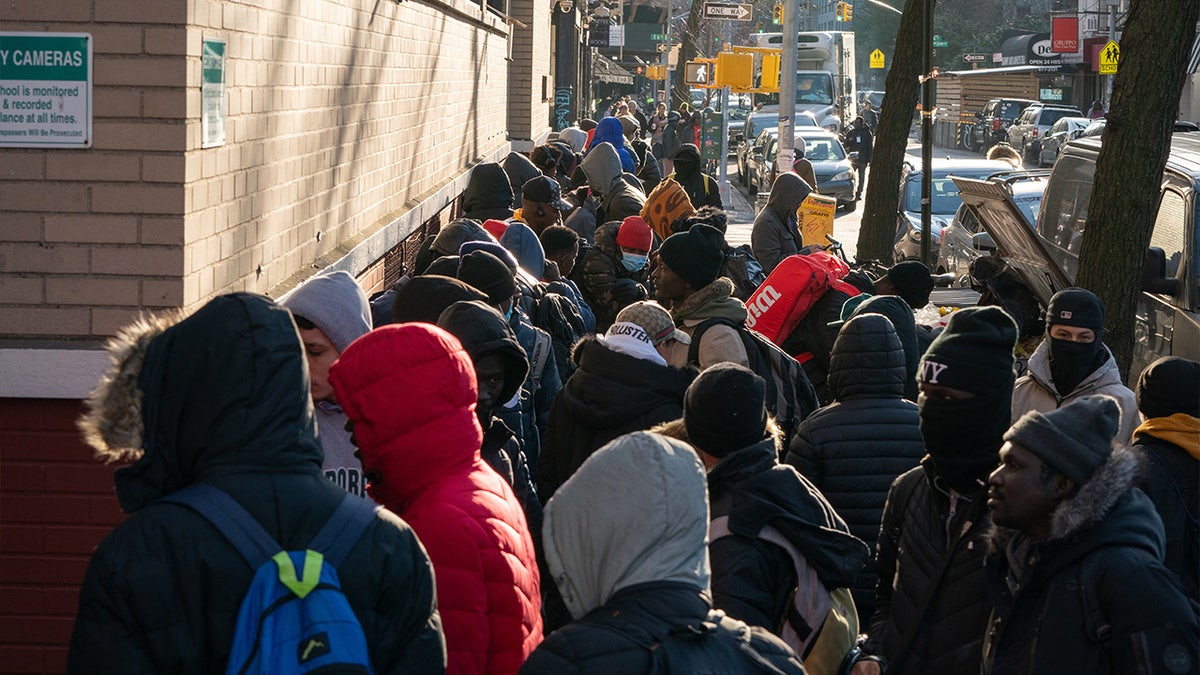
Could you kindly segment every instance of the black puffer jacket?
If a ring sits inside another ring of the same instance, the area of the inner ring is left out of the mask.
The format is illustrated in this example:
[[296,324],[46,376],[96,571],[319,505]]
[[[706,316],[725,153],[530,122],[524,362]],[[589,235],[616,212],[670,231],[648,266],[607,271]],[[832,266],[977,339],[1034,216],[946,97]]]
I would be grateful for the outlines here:
[[535,473],[538,492],[544,503],[572,475],[592,453],[611,440],[630,432],[649,429],[657,424],[681,418],[684,392],[698,373],[693,369],[681,369],[664,366],[613,351],[603,346],[595,337],[589,336],[578,342],[572,357],[578,367],[553,403],[543,439],[542,451]]
[[[990,519],[984,487],[966,496],[952,496],[937,477],[930,460],[898,477],[889,493],[877,544],[878,584],[876,594],[877,602],[864,651],[886,657],[890,663],[887,675],[913,675],[933,672],[942,675],[973,675],[978,673],[990,605],[985,591],[983,562]],[[911,630],[916,635],[907,646],[902,643]],[[938,577],[944,563],[946,571]]]
[[[120,460],[145,451],[135,463],[116,471],[117,498],[130,517],[114,529],[94,553],[83,584],[68,660],[68,673],[225,673],[240,602],[254,574],[236,550],[207,520],[186,507],[154,500],[197,482],[210,483],[232,495],[286,550],[304,549],[346,494],[322,475],[302,349],[289,313],[262,296],[235,294],[216,298],[179,324],[161,321],[131,326],[115,339],[114,354],[121,362],[92,396],[93,413],[80,420],[90,443],[101,453]],[[383,510],[338,570],[343,590],[363,627],[377,673],[443,672],[446,654],[435,604],[431,564],[415,535],[397,516]],[[110,411],[135,412],[118,418]]]
[[685,142],[672,159],[674,163],[674,172],[668,176],[681,185],[695,208],[699,208],[705,205],[723,209],[718,183],[714,178],[701,172],[701,158],[699,150],[695,144]]
[[[835,402],[813,413],[801,424],[784,460],[813,482],[848,524],[851,532],[874,549],[888,492],[896,477],[916,466],[925,452],[915,403],[904,400],[905,354],[888,319],[875,313],[850,319],[843,327],[833,347],[828,385]],[[851,588],[862,626],[867,627],[874,608],[877,574],[872,563],[864,568]]]
[[[524,675],[559,675],[566,674],[595,675],[676,673],[665,665],[648,646],[656,642],[654,636],[682,626],[697,625],[706,619],[711,607],[707,597],[695,589],[677,583],[664,582],[643,584],[623,589],[579,620],[551,634],[530,657],[520,671]],[[748,636],[748,649],[726,652],[724,662],[707,664],[713,673],[803,673],[804,669],[786,645],[759,628],[752,628]]]
[[827,590],[849,586],[871,554],[864,543],[850,534],[845,523],[816,488],[788,466],[778,465],[774,438],[726,456],[708,472],[711,518],[729,517],[728,526],[733,535],[710,542],[714,606],[743,621],[781,635],[796,580],[793,561],[783,548],[758,538],[759,532],[768,525],[776,530],[803,554]]
[[[1145,471],[1141,487],[1150,498],[1163,522],[1166,539],[1164,564],[1178,575],[1183,588],[1188,597],[1200,599],[1200,585],[1197,578],[1200,573],[1200,562],[1197,558],[1197,552],[1200,548],[1195,527],[1195,518],[1200,518],[1200,472],[1197,460],[1183,448],[1140,429],[1134,433],[1133,449],[1143,456]],[[1192,435],[1192,441],[1200,446],[1200,436]]]
[[[984,652],[983,674],[1076,673],[1091,675],[1195,673],[1200,666],[1198,621],[1175,576],[1162,565],[1164,534],[1150,500],[1133,485],[1139,471],[1137,455],[1120,449],[1082,485],[1077,494],[1056,506],[1047,541],[1033,541],[1014,530],[997,527],[992,532],[986,566],[988,592],[995,606]],[[1010,591],[1012,578],[1018,582],[1017,591]],[[1014,569],[1014,559],[1021,561],[1022,569]]]
[[932,339],[927,328],[916,326],[914,312],[899,296],[885,295],[873,297],[860,304],[851,315],[853,317],[865,314],[878,314],[886,317],[891,322],[903,350],[904,364],[903,397],[915,403],[919,394],[916,373],[920,359]]

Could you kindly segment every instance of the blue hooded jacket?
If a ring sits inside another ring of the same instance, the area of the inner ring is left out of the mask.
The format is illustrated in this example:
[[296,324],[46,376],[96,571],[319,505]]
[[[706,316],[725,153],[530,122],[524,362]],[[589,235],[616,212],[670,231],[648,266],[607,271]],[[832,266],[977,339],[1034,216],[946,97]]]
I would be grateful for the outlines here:
[[623,171],[636,173],[637,169],[633,156],[629,148],[627,148],[622,125],[616,117],[607,117],[600,120],[597,126],[588,150],[587,155],[598,145],[603,142],[608,142],[616,149],[621,161]]

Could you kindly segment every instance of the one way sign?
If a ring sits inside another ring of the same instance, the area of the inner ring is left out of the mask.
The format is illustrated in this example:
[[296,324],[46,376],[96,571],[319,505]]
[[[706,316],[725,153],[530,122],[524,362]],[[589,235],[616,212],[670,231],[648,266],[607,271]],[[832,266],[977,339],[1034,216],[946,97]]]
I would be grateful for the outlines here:
[[733,4],[713,3],[705,2],[703,9],[703,17],[709,19],[720,19],[740,21],[751,21],[753,13],[753,4]]

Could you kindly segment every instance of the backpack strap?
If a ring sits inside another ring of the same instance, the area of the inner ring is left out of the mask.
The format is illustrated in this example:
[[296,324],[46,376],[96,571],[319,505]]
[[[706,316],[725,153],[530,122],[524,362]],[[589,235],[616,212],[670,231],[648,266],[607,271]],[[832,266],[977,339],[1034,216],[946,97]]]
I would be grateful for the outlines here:
[[535,338],[531,361],[531,372],[532,388],[531,395],[536,393],[540,390],[542,377],[552,349],[552,341],[548,333],[535,328]]
[[336,568],[340,566],[350,551],[377,516],[378,512],[382,507],[366,499],[347,493],[338,507],[310,542],[308,548],[322,553],[326,561]]
[[228,493],[212,485],[204,483],[193,483],[192,485],[160,498],[159,502],[175,503],[189,508],[210,522],[236,548],[252,569],[257,569],[283,549],[256,519],[252,516]]
[[[726,318],[715,317],[706,319],[696,326],[691,336],[691,341],[688,351],[688,364],[699,368],[699,348],[702,336],[709,328],[715,325],[726,325],[735,329],[743,328],[738,323]],[[752,359],[753,355],[747,355]]]

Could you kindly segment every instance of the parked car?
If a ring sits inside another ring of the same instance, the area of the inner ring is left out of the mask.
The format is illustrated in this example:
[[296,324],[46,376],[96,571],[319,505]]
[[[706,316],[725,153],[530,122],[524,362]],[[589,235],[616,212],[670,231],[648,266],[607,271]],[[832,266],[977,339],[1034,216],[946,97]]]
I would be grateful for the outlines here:
[[[969,274],[972,263],[987,252],[974,236],[981,231],[978,219],[964,202],[959,207],[950,223],[942,232],[941,244],[935,270],[937,274],[953,273],[956,285],[970,286]],[[1031,229],[1035,226],[1039,207],[1050,172],[1043,170],[1033,171],[1017,171],[994,175],[987,180],[1008,190],[1022,217]]]
[[994,98],[987,101],[976,117],[975,122],[971,125],[969,133],[964,136],[965,145],[968,150],[977,150],[985,153],[992,146],[1006,139],[1007,129],[1020,115],[1023,109],[1037,102],[1027,99],[1005,98]]
[[[805,129],[796,132],[795,139],[802,139],[805,145],[805,156],[812,163],[817,181],[817,189],[820,194],[837,198],[837,207],[849,212],[854,211],[857,205],[854,199],[857,185],[857,176],[851,165],[857,153],[847,153],[836,135],[826,131]],[[767,139],[764,155],[761,160],[755,162],[755,173],[750,176],[749,194],[756,195],[758,191],[769,192],[777,175],[778,133]]]
[[727,117],[728,155],[735,155],[737,151],[738,138],[742,131],[747,118],[751,111],[749,106],[731,105]]
[[[778,106],[768,106],[754,112],[747,116],[742,132],[738,138],[737,163],[738,179],[746,187],[749,183],[749,173],[746,166],[750,149],[764,129],[774,129],[778,127]],[[820,128],[814,116],[809,113],[803,112],[796,115],[795,128]]]
[[762,131],[748,150],[745,160],[745,172],[742,176],[742,182],[748,189],[751,196],[756,195],[756,176],[764,170],[763,165],[768,161],[766,157],[768,145],[774,145],[778,135],[778,127],[772,127]]
[[1053,124],[1060,118],[1069,116],[1084,117],[1078,107],[1043,103],[1034,103],[1025,109],[1013,124],[1007,129],[1007,142],[1026,158],[1031,160],[1036,157],[1040,149],[1040,143]]
[[1093,120],[1085,117],[1062,117],[1052,125],[1041,142],[1037,155],[1039,167],[1053,166],[1062,145],[1081,136],[1083,132]]
[[[1145,366],[1161,356],[1174,355],[1200,361],[1200,289],[1197,276],[1200,263],[1200,133],[1178,133],[1173,136],[1161,184],[1158,207],[1145,264],[1136,320],[1136,342],[1128,381],[1132,384]],[[1052,294],[1072,284],[1078,271],[1080,251],[1101,143],[1100,138],[1083,138],[1065,145],[1050,176],[1040,208],[1036,229],[1030,230],[1021,220],[1010,197],[989,184],[959,179],[960,194],[997,245],[996,261],[1014,270],[1023,285],[1044,308]]]
[[[931,235],[930,244],[931,260],[935,260],[940,246],[942,230],[947,226],[961,202],[951,176],[985,178],[993,174],[1012,170],[1012,165],[1006,161],[988,160],[935,159],[933,165],[931,200]],[[920,168],[913,168],[902,174],[897,218],[897,230],[893,253],[896,261],[921,258],[921,216],[922,172]]]

